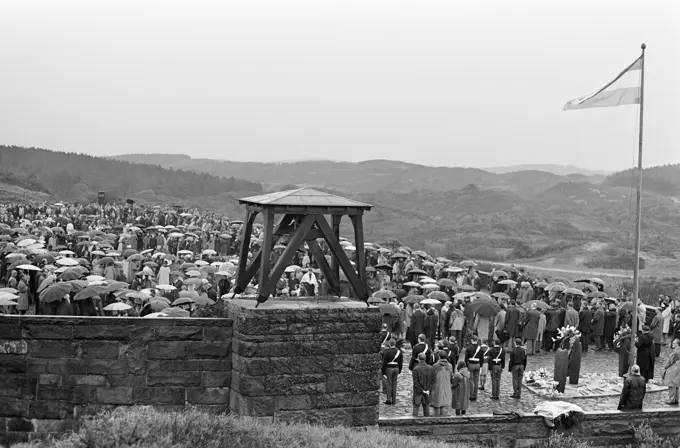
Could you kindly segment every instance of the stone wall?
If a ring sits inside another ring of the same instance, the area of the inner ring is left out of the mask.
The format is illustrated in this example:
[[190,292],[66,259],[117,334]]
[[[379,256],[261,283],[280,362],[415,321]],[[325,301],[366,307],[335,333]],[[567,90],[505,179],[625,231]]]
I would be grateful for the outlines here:
[[154,405],[169,409],[187,405],[199,405],[219,411],[228,411],[231,380],[231,357],[232,321],[228,319],[186,319],[94,318],[35,316],[1,316],[0,321],[0,434],[21,439],[27,432],[44,430],[50,432],[66,427],[80,416],[121,405]]
[[[416,418],[409,417],[397,418],[380,418],[379,425],[381,429],[425,439],[456,443],[474,442],[496,447],[523,448],[535,446],[542,440],[549,438],[552,432],[545,424],[542,417],[533,415],[521,417],[482,415],[470,415],[472,416]],[[633,442],[633,428],[644,422],[648,423],[659,436],[680,435],[680,410],[646,410],[641,412],[625,412],[615,411],[586,413],[585,419],[577,426],[563,432],[574,436],[582,440],[591,442],[593,446],[625,445]]]
[[255,309],[253,300],[229,300],[227,314],[234,320],[231,410],[237,413],[265,418],[274,421],[297,421],[352,425],[377,425],[380,382],[379,333],[381,325],[381,317],[377,310],[355,302],[318,303],[297,301],[269,301]]

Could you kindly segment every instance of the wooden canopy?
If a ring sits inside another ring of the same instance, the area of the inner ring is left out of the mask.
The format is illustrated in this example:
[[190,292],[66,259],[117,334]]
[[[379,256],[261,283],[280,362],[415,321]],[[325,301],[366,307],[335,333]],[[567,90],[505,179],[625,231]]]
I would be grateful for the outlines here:
[[[246,206],[246,216],[240,250],[235,292],[242,293],[253,277],[259,272],[258,291],[258,303],[263,303],[275,292],[276,284],[298,249],[306,242],[313,256],[329,283],[331,291],[339,295],[339,287],[340,283],[339,270],[343,271],[358,297],[364,300],[368,299],[362,218],[365,211],[370,211],[371,205],[308,188],[278,192],[240,199],[239,203]],[[344,215],[348,215],[353,225],[357,260],[355,271],[340,244],[339,236],[341,220]],[[262,247],[253,257],[248,265],[248,256],[253,224],[259,212],[263,215],[264,226]],[[283,235],[288,235],[288,243],[283,253],[274,266],[270,266],[270,258],[273,245]],[[329,266],[322,250],[316,240],[323,237],[331,251],[331,265]],[[282,216],[275,226],[276,215]],[[331,224],[327,220],[325,215],[331,216]]]

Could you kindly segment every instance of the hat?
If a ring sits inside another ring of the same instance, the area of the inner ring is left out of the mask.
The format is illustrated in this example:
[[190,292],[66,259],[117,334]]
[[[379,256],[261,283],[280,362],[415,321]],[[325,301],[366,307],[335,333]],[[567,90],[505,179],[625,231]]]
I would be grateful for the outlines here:
[[642,327],[642,331],[644,332],[648,332],[650,331],[650,327],[647,325],[643,325]]

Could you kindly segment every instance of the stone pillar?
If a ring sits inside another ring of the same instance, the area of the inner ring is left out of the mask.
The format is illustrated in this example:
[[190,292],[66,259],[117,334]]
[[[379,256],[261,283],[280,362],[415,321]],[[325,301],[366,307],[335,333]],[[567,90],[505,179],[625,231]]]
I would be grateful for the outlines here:
[[236,414],[265,418],[271,421],[303,422],[353,426],[377,425],[379,411],[380,361],[378,336],[381,325],[381,316],[376,308],[367,308],[365,304],[356,302],[268,301],[255,310],[256,300],[229,300],[228,315],[234,319],[230,408]]

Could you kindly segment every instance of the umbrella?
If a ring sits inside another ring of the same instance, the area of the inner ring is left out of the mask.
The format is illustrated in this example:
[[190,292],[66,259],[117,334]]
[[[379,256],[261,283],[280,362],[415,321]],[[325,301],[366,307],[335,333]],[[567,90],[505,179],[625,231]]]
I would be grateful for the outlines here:
[[414,252],[413,251],[413,255],[416,255],[421,257],[422,258],[427,258],[427,254],[423,251],[422,250],[418,250]]
[[421,289],[434,291],[439,289],[439,286],[435,283],[429,283],[421,286]]
[[544,289],[544,288],[548,286],[548,283],[544,282],[540,282],[536,284],[536,288]]
[[202,260],[196,260],[194,263],[197,267],[201,267],[209,265],[210,264],[206,261]]
[[[285,270],[286,273],[292,273],[296,271],[297,269],[301,269],[299,266],[295,265],[291,265],[285,268]],[[221,267],[220,270],[222,270]]]
[[407,256],[402,253],[395,253],[397,254],[393,254],[390,258],[395,259],[404,259],[408,258]]
[[54,274],[50,274],[52,275],[47,276],[40,284],[37,291],[39,293],[44,290],[48,286],[56,281],[56,277]]
[[128,310],[132,308],[133,307],[125,303],[120,302],[116,302],[110,304],[105,307],[104,308],[105,311],[124,311]]
[[482,299],[487,300],[493,300],[489,295],[483,292],[476,292],[474,293],[473,294],[474,300],[478,300]]
[[575,288],[566,288],[563,292],[566,294],[570,294],[577,295],[583,297],[587,296],[586,295],[584,292]]
[[420,283],[412,281],[411,281],[404,283],[403,286],[412,287],[420,287],[421,285]]
[[[403,299],[402,300],[404,303],[409,304],[419,303],[424,300],[425,300],[425,297],[421,295],[410,295],[408,296],[407,296]],[[438,300],[437,303],[439,303]]]
[[216,302],[208,297],[204,295],[200,296],[195,299],[194,298],[194,303],[199,306],[207,306],[214,305]]
[[159,300],[158,298],[153,298],[155,299],[150,300],[145,307],[149,307],[151,310],[156,312],[161,311],[167,308],[170,306],[167,302],[163,300]]
[[488,317],[494,316],[499,312],[501,308],[495,300],[490,299],[480,298],[466,306],[465,313],[477,314],[481,316]]
[[383,304],[379,306],[379,310],[382,315],[393,316],[399,316],[401,310],[397,307],[393,305],[389,304]]
[[72,280],[67,282],[72,286],[72,288],[71,292],[73,292],[77,293],[83,290],[89,286],[88,282],[87,282],[83,280]]
[[63,266],[75,266],[80,265],[78,261],[72,258],[61,258],[57,260],[56,259],[56,264]]
[[461,292],[454,295],[453,298],[457,300],[461,300],[465,298],[471,297],[473,294],[474,293],[466,292]]
[[517,282],[507,279],[509,280],[503,280],[498,282],[498,284],[505,285],[516,285],[517,283]]
[[18,305],[17,302],[12,301],[12,300],[1,298],[0,299],[0,306],[14,306]]
[[428,298],[426,299],[425,299],[420,302],[421,304],[432,305],[438,305],[442,303],[440,301],[435,299]]
[[197,291],[180,291],[179,293],[179,297],[182,298],[186,298],[197,299],[199,296]]
[[591,278],[590,281],[592,283],[597,283],[603,285],[606,283],[602,280],[598,278]]
[[585,284],[582,290],[585,292],[598,292],[598,288],[595,285],[591,284]]
[[457,290],[462,291],[470,292],[471,291],[475,291],[475,288],[470,285],[466,284],[459,286],[456,287]]
[[588,278],[583,277],[579,277],[573,282],[580,283],[590,283],[590,279]]
[[438,280],[437,279],[437,284],[444,287],[453,287],[455,286],[455,282],[451,279],[446,278],[442,278]]
[[97,260],[98,265],[99,264],[105,265],[112,264],[116,261],[110,256],[107,256]]
[[603,292],[599,291],[594,291],[596,292],[591,292],[586,296],[589,298],[606,298],[607,296],[608,295]]
[[425,276],[423,277],[421,277],[420,280],[421,283],[427,283],[436,284],[437,282],[437,281],[429,277]]
[[572,282],[568,279],[563,277],[555,277],[553,280],[553,282],[560,282],[566,285],[572,284],[570,283]]
[[478,264],[471,260],[465,260],[460,263],[461,265],[462,266],[466,268],[478,266],[476,265]]
[[428,298],[433,299],[435,299],[442,302],[445,302],[450,300],[450,298],[445,292],[441,291],[432,291],[428,296]]
[[215,269],[211,266],[203,266],[199,269],[203,272],[207,274],[211,274],[214,275],[215,273]]
[[174,308],[167,308],[163,310],[163,314],[165,314],[169,317],[190,317],[190,313],[189,311],[178,308],[172,307]]
[[0,300],[15,300],[19,298],[19,296],[15,294],[7,293],[0,293]]
[[546,310],[550,307],[549,306],[548,304],[541,300],[531,300],[522,305],[525,309],[532,309],[530,308],[535,304],[537,309],[542,310]]
[[79,292],[74,296],[74,301],[78,301],[96,297],[106,292],[105,287],[95,286],[89,286]]
[[197,269],[197,266],[193,263],[184,263],[178,268],[181,270],[185,270],[190,269],[192,268]]
[[491,272],[491,276],[494,277],[499,277],[503,276],[505,277],[509,277],[509,276],[505,271],[499,270],[495,270]]
[[393,267],[386,263],[380,263],[378,264],[374,265],[375,269],[382,270],[392,270],[393,268]]
[[30,246],[31,245],[36,243],[37,241],[33,239],[29,238],[27,238],[17,243],[17,246],[22,247]]
[[9,287],[3,287],[5,288],[0,288],[0,293],[6,293],[15,294],[19,291],[17,289]]
[[71,292],[72,287],[69,283],[65,282],[61,282],[59,283],[55,283],[49,286],[40,293],[39,296],[40,300],[44,303],[49,303],[56,302],[62,300],[65,296]]
[[29,264],[23,264],[18,266],[14,269],[26,270],[33,271],[41,271],[41,269],[36,266]]
[[126,292],[125,295],[126,298],[134,300],[146,300],[150,298],[150,295],[145,294],[139,291],[134,291],[130,292]]
[[181,297],[174,301],[172,304],[173,307],[176,306],[188,304],[191,304],[195,302],[194,300],[188,297]]
[[186,279],[184,282],[185,285],[198,285],[202,283],[201,279],[195,278],[188,278],[190,279]]
[[128,258],[134,255],[138,254],[138,251],[134,249],[125,249],[127,250],[123,251],[122,255],[124,258]]
[[552,283],[547,286],[546,286],[545,290],[549,292],[554,291],[559,292],[563,291],[567,288],[566,287],[563,283],[558,282],[556,283]]
[[381,299],[390,299],[396,297],[396,294],[389,290],[382,290],[375,292],[373,295],[373,297]]
[[90,275],[86,277],[85,280],[89,282],[101,281],[105,281],[106,280],[105,277],[98,275]]
[[491,294],[493,297],[500,299],[511,299],[511,297],[507,294],[502,292],[499,292]]
[[144,256],[140,254],[136,253],[128,257],[128,261],[140,261],[144,259]]

